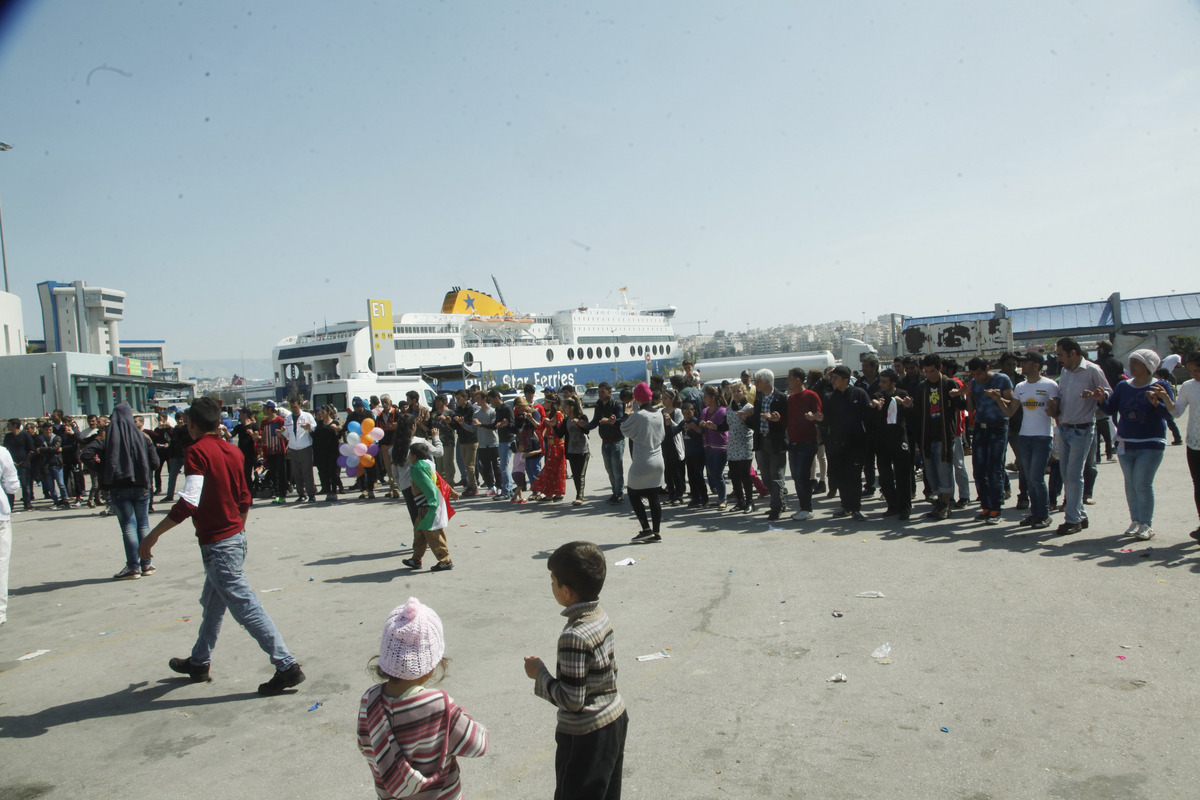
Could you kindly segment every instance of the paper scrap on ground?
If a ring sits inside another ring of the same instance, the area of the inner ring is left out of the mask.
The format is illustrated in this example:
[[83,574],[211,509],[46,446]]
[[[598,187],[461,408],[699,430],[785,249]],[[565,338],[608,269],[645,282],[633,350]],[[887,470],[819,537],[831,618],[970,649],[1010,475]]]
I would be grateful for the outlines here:
[[283,587],[273,588],[260,591],[260,594],[265,594],[270,593],[279,592],[283,591]]
[[41,649],[36,651],[32,652],[18,658],[17,660],[20,661],[30,660],[36,658],[51,651],[47,649]]
[[479,533],[484,533],[488,532],[488,529],[478,529],[474,532]]
[[876,659],[887,658],[890,654],[890,643],[885,642],[874,650],[871,656]]
[[884,598],[885,596],[882,592],[876,591],[867,591],[856,594],[855,596],[861,598]]
[[664,652],[660,651],[655,653],[640,656],[636,657],[639,662],[669,658],[672,656]]
[[844,616],[843,612],[839,611],[833,611],[831,613],[833,617],[839,618]]
[[637,563],[634,558],[630,557],[616,562],[613,564],[616,566],[626,566],[633,565]]
[[827,682],[847,682],[847,678],[845,674],[842,673],[838,673],[828,678],[827,677]]

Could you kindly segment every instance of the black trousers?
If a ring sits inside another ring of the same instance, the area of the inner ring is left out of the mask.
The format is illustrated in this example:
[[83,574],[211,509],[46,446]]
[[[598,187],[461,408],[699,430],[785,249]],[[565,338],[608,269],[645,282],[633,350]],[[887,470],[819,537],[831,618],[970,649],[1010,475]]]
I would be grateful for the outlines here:
[[1187,446],[1187,462],[1193,483],[1194,493],[1194,499],[1198,515],[1200,515],[1200,451]]
[[861,510],[862,484],[862,473],[864,454],[864,448],[860,447],[829,448],[827,443],[827,456],[829,464],[829,474],[837,488],[842,506],[845,510],[852,512]]
[[877,451],[880,487],[889,510],[910,514],[912,505],[911,488],[914,478],[912,450],[906,445],[902,445],[903,449],[880,446]]
[[277,498],[286,497],[288,484],[287,471],[286,453],[278,453],[265,456],[266,467],[270,475],[271,484],[273,488],[273,496]]
[[686,468],[690,492],[691,502],[706,503],[708,498],[706,485],[704,480],[705,458],[703,451],[698,453],[686,455]]
[[586,476],[587,466],[590,459],[590,453],[587,452],[583,453],[567,453],[566,458],[571,470],[571,475],[576,492],[576,497],[581,499],[584,494],[586,483]]
[[729,461],[728,464],[732,487],[732,493],[737,506],[748,506],[754,504],[755,492],[751,475],[751,460],[743,461]]
[[337,455],[335,450],[333,455],[323,454],[317,457],[316,466],[320,482],[320,492],[328,496],[337,494],[337,487],[338,468],[336,462]]
[[591,733],[576,736],[560,733],[555,734],[557,749],[555,758],[556,782],[554,800],[620,800],[623,758],[629,715],[624,711],[617,720]]
[[686,489],[685,463],[679,456],[671,443],[667,442],[662,449],[664,457],[665,471],[665,481],[669,500],[681,500]]
[[[634,489],[626,487],[630,503],[641,527],[641,531],[650,530],[656,533],[660,533],[661,515],[661,507],[658,488],[646,489]],[[644,502],[648,503],[650,508],[650,519],[647,518]]]
[[876,485],[876,464],[878,456],[875,440],[869,437],[866,442],[864,457],[864,477],[863,486],[864,490],[874,490]]
[[476,465],[480,484],[498,491],[501,487],[500,453],[498,444],[497,446],[478,448]]

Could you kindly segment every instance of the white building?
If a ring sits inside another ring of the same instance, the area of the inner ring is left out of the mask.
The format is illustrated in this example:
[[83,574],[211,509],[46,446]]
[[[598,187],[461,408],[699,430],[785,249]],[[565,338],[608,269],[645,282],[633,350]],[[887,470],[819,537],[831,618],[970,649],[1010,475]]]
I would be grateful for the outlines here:
[[0,324],[3,328],[3,339],[1,344],[0,355],[13,355],[24,354],[26,348],[23,321],[22,304],[20,299],[17,295],[6,292],[0,292]]
[[74,352],[113,356],[120,356],[118,324],[124,318],[125,292],[106,288],[88,286],[84,281],[75,281],[69,284],[52,281],[45,281],[38,284],[47,352]]

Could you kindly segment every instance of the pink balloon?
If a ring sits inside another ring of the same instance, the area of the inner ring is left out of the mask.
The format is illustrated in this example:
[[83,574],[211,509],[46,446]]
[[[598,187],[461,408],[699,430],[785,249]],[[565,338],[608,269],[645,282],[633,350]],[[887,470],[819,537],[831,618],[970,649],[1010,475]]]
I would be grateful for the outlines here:
[[366,455],[368,447],[360,442],[354,446],[354,454],[359,457]]
[[375,442],[380,442],[386,434],[386,432],[380,428],[376,427],[370,433],[370,438]]

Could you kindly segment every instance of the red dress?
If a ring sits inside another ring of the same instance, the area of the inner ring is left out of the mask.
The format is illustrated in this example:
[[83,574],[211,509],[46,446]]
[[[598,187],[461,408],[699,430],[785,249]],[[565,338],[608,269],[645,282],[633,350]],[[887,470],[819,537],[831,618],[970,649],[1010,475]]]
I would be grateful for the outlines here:
[[547,497],[560,497],[565,494],[567,474],[564,443],[556,431],[563,418],[562,413],[556,412],[554,419],[544,418],[541,425],[544,459],[543,469],[532,484],[532,491]]

